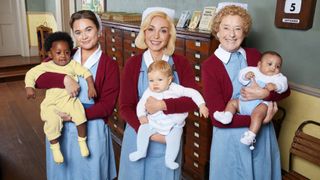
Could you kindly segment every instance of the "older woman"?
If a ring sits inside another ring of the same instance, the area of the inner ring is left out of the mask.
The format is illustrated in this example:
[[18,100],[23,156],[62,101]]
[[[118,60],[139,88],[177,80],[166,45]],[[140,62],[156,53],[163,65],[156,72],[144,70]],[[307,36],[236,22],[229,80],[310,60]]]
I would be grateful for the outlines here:
[[264,125],[256,138],[257,142],[253,151],[239,141],[239,137],[247,130],[250,123],[250,116],[240,115],[238,114],[234,115],[231,123],[227,125],[222,124],[214,119],[213,114],[216,111],[223,111],[228,102],[232,98],[239,98],[240,94],[247,100],[260,99],[275,101],[285,98],[290,94],[290,90],[280,95],[275,92],[270,92],[266,89],[261,88],[256,84],[242,89],[238,78],[238,74],[241,69],[248,66],[256,66],[261,55],[256,49],[248,48],[242,48],[241,45],[244,39],[248,35],[251,25],[251,18],[247,11],[240,7],[232,5],[222,8],[215,17],[213,27],[213,33],[220,43],[219,47],[215,51],[202,65],[202,74],[204,89],[203,93],[208,106],[213,125],[213,129],[210,164],[210,179],[249,179],[270,180],[281,179],[281,170],[279,150],[274,130],[272,123],[267,123],[271,120],[277,109],[276,103],[269,103],[267,116],[264,121]]
[[[59,166],[53,162],[48,143],[47,144],[47,180],[76,179],[82,180],[97,179],[114,179],[116,175],[115,160],[110,131],[107,125],[108,116],[112,114],[119,91],[119,69],[117,63],[103,53],[101,49],[98,41],[100,34],[101,26],[100,19],[92,12],[87,10],[83,10],[72,14],[70,21],[70,26],[73,32],[76,41],[79,46],[73,56],[73,59],[90,70],[93,76],[97,93],[97,98],[88,100],[87,82],[82,78],[78,78],[81,89],[78,93],[79,88],[78,84],[68,76],[60,74],[46,73],[39,77],[37,81],[37,86],[43,88],[54,88],[52,87],[64,88],[64,82],[66,85],[66,89],[74,96],[78,95],[85,108],[86,116],[88,120],[87,125],[87,139],[90,155],[88,158],[81,158],[79,150],[75,144],[77,144],[76,139],[77,130],[75,124],[70,122],[64,123],[61,141],[61,150],[65,157],[65,163]],[[61,112],[60,113],[66,121],[71,118]]]
[[[194,73],[187,59],[184,57],[173,54],[175,48],[176,32],[173,20],[174,14],[174,10],[166,8],[155,7],[153,8],[147,8],[143,13],[142,21],[140,31],[135,42],[137,46],[142,49],[146,49],[145,53],[131,57],[127,62],[124,68],[122,76],[119,100],[120,110],[121,115],[127,123],[123,138],[120,163],[119,178],[121,180],[133,179],[134,180],[152,179],[167,180],[180,179],[181,171],[181,167],[173,171],[165,166],[165,140],[163,135],[158,134],[152,135],[146,158],[132,163],[129,159],[129,153],[136,151],[136,145],[137,131],[140,125],[136,112],[137,103],[148,86],[147,69],[152,62],[160,60],[165,60],[174,68],[174,82],[184,86],[197,89],[197,86],[194,80]],[[191,98],[184,97],[176,99],[169,99],[159,100],[149,97],[146,104],[147,111],[152,114],[161,110],[168,114],[187,112],[196,109],[196,104],[194,104]],[[177,162],[181,163],[181,149],[179,155]]]

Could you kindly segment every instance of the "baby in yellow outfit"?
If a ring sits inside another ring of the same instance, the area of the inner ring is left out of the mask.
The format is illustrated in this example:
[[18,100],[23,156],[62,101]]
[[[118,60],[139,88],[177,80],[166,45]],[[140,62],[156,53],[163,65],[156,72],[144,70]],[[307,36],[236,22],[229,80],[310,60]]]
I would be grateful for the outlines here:
[[[61,130],[63,126],[63,120],[58,114],[58,112],[67,112],[71,117],[73,122],[76,124],[78,132],[78,139],[81,155],[86,158],[89,154],[89,152],[86,141],[87,136],[86,129],[86,118],[84,109],[80,101],[77,97],[71,97],[65,89],[55,88],[47,89],[45,98],[41,104],[41,119],[45,122],[44,127],[44,131],[50,143],[50,147],[52,151],[54,160],[57,164],[63,163],[64,159],[60,149],[59,138],[61,135]],[[93,78],[90,71],[77,62],[70,59],[71,49],[73,46],[73,41],[69,34],[64,32],[55,32],[48,37],[45,42],[45,48],[49,53],[49,57],[51,57],[53,61],[44,62],[28,71],[25,78],[27,98],[35,98],[35,81],[40,75],[46,72],[62,73],[68,75],[76,80],[79,75],[85,78],[88,84],[88,92],[89,98],[96,97],[96,91],[95,91]]]

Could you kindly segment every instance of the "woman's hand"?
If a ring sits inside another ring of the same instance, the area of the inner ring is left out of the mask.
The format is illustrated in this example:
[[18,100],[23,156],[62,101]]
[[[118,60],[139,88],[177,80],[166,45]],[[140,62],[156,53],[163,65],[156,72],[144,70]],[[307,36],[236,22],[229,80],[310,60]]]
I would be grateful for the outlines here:
[[55,109],[55,113],[60,116],[62,120],[68,122],[72,121],[72,117],[67,113],[56,110]]
[[271,102],[268,104],[268,108],[266,116],[264,120],[263,119],[263,124],[266,124],[270,122],[275,114],[276,114],[278,110],[277,103],[275,102]]
[[254,78],[253,78],[250,86],[242,88],[240,92],[241,93],[242,99],[248,101],[248,100],[263,99],[267,97],[270,93],[267,89],[263,88],[260,87],[257,83]]
[[165,138],[165,136],[160,134],[156,134],[152,135],[150,139],[153,141],[158,142],[164,144],[166,143]]
[[158,100],[155,98],[151,96],[149,98],[148,96],[147,102],[146,100],[145,107],[146,109],[149,114],[153,114],[159,111],[166,110],[166,105],[164,101],[162,100]]
[[78,83],[72,78],[70,76],[66,75],[64,79],[64,82],[65,88],[71,97],[75,97],[77,96],[79,91],[80,91],[80,87]]

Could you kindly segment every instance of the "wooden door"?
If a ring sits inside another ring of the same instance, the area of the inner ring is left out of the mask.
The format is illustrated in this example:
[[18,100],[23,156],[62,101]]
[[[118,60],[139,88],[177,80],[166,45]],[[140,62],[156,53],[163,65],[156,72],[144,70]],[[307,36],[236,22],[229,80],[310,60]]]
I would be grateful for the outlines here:
[[17,22],[17,16],[18,12],[16,2],[18,1],[14,0],[1,0],[0,3],[0,56],[18,55],[20,53],[20,49],[21,47],[19,35],[17,27],[18,27]]

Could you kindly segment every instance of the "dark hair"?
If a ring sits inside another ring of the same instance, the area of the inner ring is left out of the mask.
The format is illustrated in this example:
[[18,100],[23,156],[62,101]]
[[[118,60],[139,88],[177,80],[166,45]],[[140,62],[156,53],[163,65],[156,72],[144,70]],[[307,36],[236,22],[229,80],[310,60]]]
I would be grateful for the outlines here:
[[92,21],[96,26],[97,29],[99,30],[101,28],[99,24],[99,22],[94,12],[93,12],[89,10],[83,10],[73,13],[70,19],[69,24],[71,28],[72,29],[73,29],[73,25],[76,20],[83,19],[88,19]]
[[265,56],[268,55],[273,55],[279,57],[280,61],[281,59],[281,64],[283,60],[280,54],[274,51],[266,51],[262,54],[261,59]]
[[70,51],[71,49],[72,51],[73,45],[73,41],[71,37],[68,33],[64,32],[57,32],[50,34],[45,40],[44,47],[46,51],[50,51],[50,50],[52,46],[53,42],[60,41],[64,41],[68,43]]

